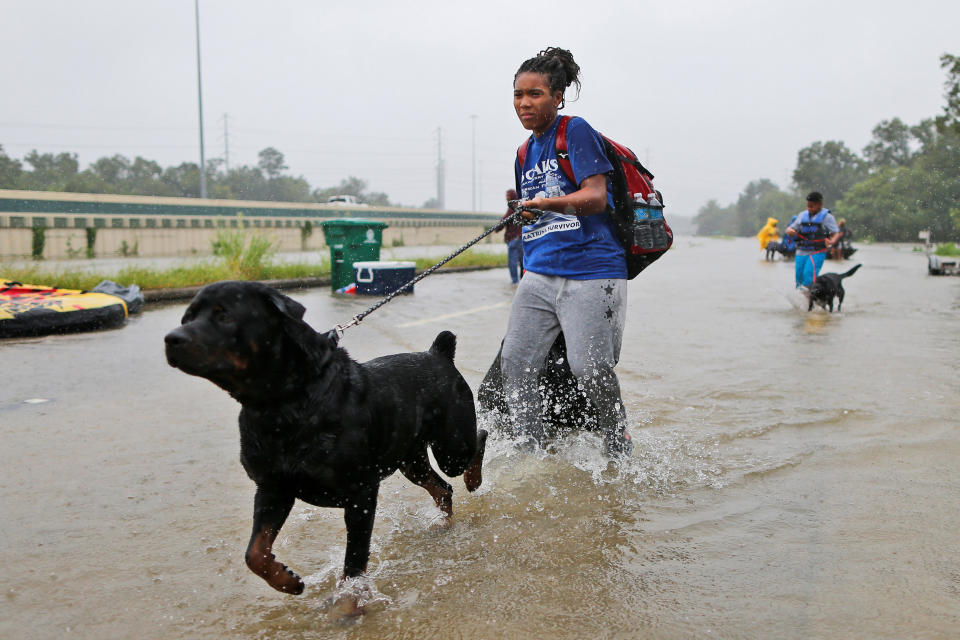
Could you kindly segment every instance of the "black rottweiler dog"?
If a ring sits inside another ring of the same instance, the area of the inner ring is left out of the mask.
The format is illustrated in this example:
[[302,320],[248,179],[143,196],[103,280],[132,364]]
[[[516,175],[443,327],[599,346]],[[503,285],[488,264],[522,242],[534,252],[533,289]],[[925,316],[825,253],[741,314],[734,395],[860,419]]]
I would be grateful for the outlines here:
[[226,281],[205,286],[188,306],[180,326],[165,336],[167,362],[189,374],[209,379],[242,404],[239,420],[242,465],[256,485],[252,534],[246,553],[247,566],[280,592],[299,594],[305,587],[301,579],[273,556],[272,546],[296,499],[318,506],[343,508],[347,532],[344,577],[358,576],[366,570],[380,482],[399,469],[410,481],[424,488],[447,517],[452,514],[452,487],[435,472],[427,458],[429,445],[441,470],[448,476],[462,475],[469,492],[479,488],[486,433],[477,431],[473,393],[453,363],[456,339],[448,330],[439,334],[427,352],[390,355],[359,364],[337,345],[336,332],[318,333],[302,320],[304,306],[260,283]]
[[812,310],[814,303],[825,309],[829,306],[829,311],[833,313],[833,301],[836,297],[838,301],[837,309],[839,313],[845,294],[842,280],[854,274],[862,265],[858,264],[848,271],[842,274],[830,273],[819,274],[811,285],[809,292],[809,298],[808,311]]

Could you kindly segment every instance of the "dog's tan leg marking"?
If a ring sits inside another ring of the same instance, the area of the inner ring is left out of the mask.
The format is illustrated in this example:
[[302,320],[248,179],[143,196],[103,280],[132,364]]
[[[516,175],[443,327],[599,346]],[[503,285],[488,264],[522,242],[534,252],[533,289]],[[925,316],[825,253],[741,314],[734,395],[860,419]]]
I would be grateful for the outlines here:
[[452,492],[445,487],[436,482],[434,482],[432,478],[428,478],[421,486],[426,489],[433,499],[437,507],[448,517],[452,515]]
[[472,492],[479,488],[482,482],[482,465],[487,435],[486,430],[481,430],[478,434],[478,438],[476,454],[468,467],[464,472],[463,476],[466,487],[468,491]]
[[301,594],[304,589],[304,584],[298,575],[291,570],[285,565],[275,560],[275,556],[272,552],[272,545],[277,536],[278,532],[270,529],[263,529],[252,539],[246,553],[246,564],[253,572],[261,577],[271,586],[281,592],[293,594]]
[[431,467],[425,451],[419,452],[400,466],[401,473],[412,482],[425,489],[433,499],[438,508],[448,517],[452,515],[452,488],[438,476]]

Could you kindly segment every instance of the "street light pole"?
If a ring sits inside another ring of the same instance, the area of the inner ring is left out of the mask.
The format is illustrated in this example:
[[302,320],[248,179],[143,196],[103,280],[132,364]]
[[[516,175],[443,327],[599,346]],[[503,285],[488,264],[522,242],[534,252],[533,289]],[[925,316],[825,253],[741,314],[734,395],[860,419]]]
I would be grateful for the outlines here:
[[200,44],[199,9],[199,0],[195,0],[196,47],[198,96],[199,116],[200,167],[200,198],[207,198],[207,191],[205,165],[203,119],[202,94],[201,67]]
[[477,115],[471,115],[472,125],[472,210],[477,211],[477,196],[476,173],[476,123]]

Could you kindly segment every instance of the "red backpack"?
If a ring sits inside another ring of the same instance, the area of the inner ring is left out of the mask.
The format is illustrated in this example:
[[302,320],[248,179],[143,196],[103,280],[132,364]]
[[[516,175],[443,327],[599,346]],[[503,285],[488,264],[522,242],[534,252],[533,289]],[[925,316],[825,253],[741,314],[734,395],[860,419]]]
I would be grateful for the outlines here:
[[[601,135],[606,156],[614,168],[611,174],[611,182],[614,207],[610,215],[618,239],[624,248],[629,280],[633,278],[667,251],[673,243],[673,232],[662,215],[662,195],[654,187],[652,181],[654,176],[639,162],[636,156],[629,148]],[[566,131],[570,116],[562,116],[558,124],[555,139],[555,154],[561,169],[571,184],[576,184],[567,147]],[[523,167],[531,139],[519,147],[517,154],[519,166]],[[652,194],[661,205],[659,208],[647,206]],[[640,194],[645,203],[635,201],[635,194]]]

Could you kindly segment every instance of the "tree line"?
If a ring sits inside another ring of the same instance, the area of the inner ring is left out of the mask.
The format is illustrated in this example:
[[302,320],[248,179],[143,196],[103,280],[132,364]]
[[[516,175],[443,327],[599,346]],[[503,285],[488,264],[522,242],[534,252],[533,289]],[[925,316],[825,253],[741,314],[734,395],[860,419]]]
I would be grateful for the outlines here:
[[[77,154],[64,152],[56,154],[31,151],[21,160],[9,157],[0,144],[0,188],[4,189],[157,196],[200,197],[200,167],[197,163],[186,162],[164,168],[156,162],[139,156],[132,160],[122,155],[101,157],[81,172]],[[366,180],[351,176],[330,188],[312,188],[305,178],[288,175],[284,155],[272,146],[259,151],[257,165],[226,168],[222,160],[213,159],[206,163],[207,194],[209,198],[295,202],[326,202],[331,195],[354,195],[360,202],[374,205],[391,205],[387,193],[368,191]]]
[[884,241],[915,241],[920,230],[931,229],[934,239],[955,239],[960,231],[960,56],[943,54],[939,65],[946,71],[945,92],[946,103],[941,114],[910,126],[899,118],[882,121],[873,128],[871,140],[858,155],[841,141],[817,141],[799,151],[791,188],[783,190],[767,178],[749,182],[735,203],[721,207],[716,200],[707,201],[694,219],[698,235],[754,235],[770,217],[778,218],[782,230],[791,217],[803,209],[805,194],[819,190],[837,219],[845,218],[858,237]]

